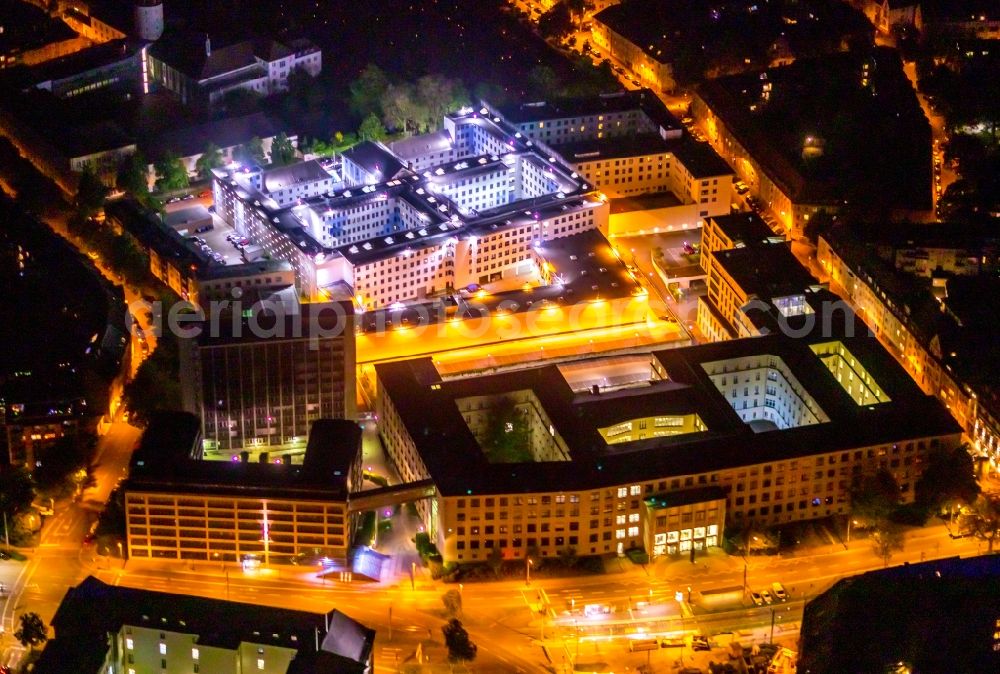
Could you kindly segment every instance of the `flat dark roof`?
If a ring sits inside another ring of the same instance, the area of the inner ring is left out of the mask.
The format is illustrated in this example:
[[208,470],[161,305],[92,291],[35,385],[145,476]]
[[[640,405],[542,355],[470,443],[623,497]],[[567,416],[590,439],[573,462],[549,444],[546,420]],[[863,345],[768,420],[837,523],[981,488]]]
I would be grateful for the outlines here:
[[[336,610],[323,614],[162,592],[106,584],[90,575],[78,585],[68,591],[52,620],[56,638],[48,642],[33,670],[39,674],[63,674],[67,672],[97,672],[103,664],[109,648],[108,635],[118,633],[125,625],[195,635],[195,645],[234,650],[243,642],[298,650],[288,670],[304,673],[324,671],[360,674],[366,669],[376,633]],[[334,658],[326,660],[335,668],[318,670],[300,668],[296,661],[312,659],[318,652]],[[337,638],[328,642],[327,624],[338,631]],[[324,637],[317,650],[317,633]]]
[[498,109],[503,118],[513,124],[520,124],[540,121],[633,111],[644,111],[652,122],[667,129],[681,129],[680,125],[652,90],[648,89],[637,90],[609,93],[593,96],[564,98],[547,101],[526,102],[503,106]]
[[767,245],[761,245],[727,249],[715,252],[715,260],[749,296],[754,294],[761,299],[768,300],[777,297],[803,293],[806,288],[818,285],[815,279],[798,261],[792,253],[788,243],[776,243]]
[[[375,365],[381,392],[389,397],[442,495],[521,493],[591,489],[661,477],[681,476],[810,455],[960,433],[959,427],[938,400],[925,395],[874,338],[823,335],[818,327],[812,335],[794,339],[780,334],[654,352],[674,386],[654,386],[630,390],[626,394],[581,396],[573,392],[555,365],[491,375],[441,380],[429,358]],[[779,356],[831,420],[827,422],[766,433],[753,433],[715,386],[701,364],[720,360],[751,357]],[[463,397],[500,395],[527,389],[536,395],[554,428],[569,448],[572,462],[489,464],[454,401]],[[811,343],[841,341],[880,385],[891,401],[871,406],[857,406],[810,347]],[[651,438],[609,447],[598,431],[600,427],[662,412],[673,414],[697,413],[708,431],[675,436]]]
[[[327,500],[345,500],[347,493],[347,482],[351,465],[360,451],[361,434],[357,424],[348,420],[318,419],[312,423],[303,464],[298,465],[272,462],[212,461],[193,459],[186,455],[190,433],[172,432],[168,425],[169,419],[147,427],[133,460],[130,475],[125,485],[125,491],[207,494],[230,494],[251,497]],[[187,427],[194,416],[184,413]]]
[[708,217],[734,244],[741,243],[749,245],[775,238],[775,234],[759,215],[753,212],[743,212],[728,215]]

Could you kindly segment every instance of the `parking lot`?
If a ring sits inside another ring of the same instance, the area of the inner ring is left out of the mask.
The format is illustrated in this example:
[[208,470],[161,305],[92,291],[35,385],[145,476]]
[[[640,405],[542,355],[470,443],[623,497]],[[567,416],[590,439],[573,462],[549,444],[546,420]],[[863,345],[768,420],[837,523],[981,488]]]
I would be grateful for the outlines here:
[[210,209],[208,214],[211,218],[212,228],[206,231],[198,231],[201,227],[193,227],[189,230],[181,229],[177,230],[192,249],[210,257],[220,264],[232,265],[244,263],[241,253],[241,248],[229,239],[236,239],[237,234],[234,228],[213,212],[211,195],[168,202],[165,206],[165,210],[168,216],[186,212],[199,207]]

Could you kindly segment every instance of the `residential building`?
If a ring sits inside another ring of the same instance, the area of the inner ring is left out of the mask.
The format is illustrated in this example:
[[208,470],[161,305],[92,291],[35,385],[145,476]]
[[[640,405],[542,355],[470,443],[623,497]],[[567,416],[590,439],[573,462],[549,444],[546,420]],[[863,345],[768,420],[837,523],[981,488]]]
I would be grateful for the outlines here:
[[[780,333],[621,358],[607,358],[479,376],[442,377],[431,358],[377,364],[377,410],[381,442],[404,481],[432,480],[437,496],[417,506],[424,523],[447,561],[483,561],[497,547],[506,558],[521,558],[530,550],[552,557],[568,546],[583,554],[602,554],[642,546],[652,555],[688,555],[718,545],[726,523],[768,525],[848,513],[851,484],[883,467],[898,479],[903,502],[911,501],[928,452],[958,445],[961,431],[941,404],[922,393],[873,338],[812,329],[793,338]],[[525,441],[520,458],[495,455],[486,430],[501,409],[508,425],[523,425]]]
[[310,425],[317,419],[355,419],[356,413],[354,306],[348,302],[296,304],[292,315],[283,306],[248,309],[250,315],[235,323],[227,317],[213,325],[211,319],[205,324],[193,353],[195,411],[201,416],[206,449],[220,451],[299,449],[304,448]]
[[231,91],[243,90],[266,96],[288,89],[288,76],[299,68],[313,77],[322,70],[322,54],[320,49],[304,38],[283,42],[267,38],[248,40],[213,49],[210,36],[185,35],[157,41],[145,52],[152,85],[173,92],[185,103],[204,104],[217,104]]
[[672,92],[679,84],[687,86],[702,79],[770,66],[793,60],[798,55],[837,52],[872,44],[874,30],[861,13],[845,4],[802,0],[778,0],[768,3],[741,0],[717,6],[689,0],[633,0],[613,5],[594,15],[591,30],[591,39],[598,49],[642,85],[658,91]]
[[52,674],[72,671],[81,674],[129,674],[153,672],[210,672],[214,674],[237,674],[250,671],[266,674],[370,674],[374,668],[374,631],[335,609],[323,614],[112,585],[89,576],[67,592],[52,619],[53,634],[34,666],[35,673]]
[[[830,288],[852,303],[858,314],[922,389],[940,400],[967,434],[975,451],[988,459],[994,470],[1000,462],[1000,395],[995,384],[1000,378],[996,365],[1000,361],[995,336],[995,316],[1000,315],[996,300],[1000,292],[995,275],[989,272],[974,276],[959,273],[928,278],[905,271],[907,264],[899,265],[898,249],[885,245],[873,231],[833,230],[820,237],[816,259],[830,278]],[[940,233],[928,230],[924,233],[931,240],[940,239]],[[919,242],[918,229],[914,231],[907,241]],[[958,237],[960,250],[969,244]],[[965,272],[972,265],[964,265],[956,271]],[[889,261],[881,256],[891,250]]]
[[128,552],[131,559],[195,560],[242,565],[246,568],[300,563],[313,564],[322,558],[346,560],[354,527],[354,515],[348,511],[348,492],[361,486],[361,430],[353,421],[317,419],[311,425],[304,454],[274,457],[262,451],[253,463],[247,453],[232,460],[203,460],[199,419],[185,413],[163,413],[152,418],[132,459],[129,477],[124,485]]
[[993,40],[1000,39],[1000,7],[990,0],[922,0],[920,6],[924,33],[932,38]]
[[40,8],[19,0],[0,0],[0,65],[0,69],[10,68],[17,65],[31,66],[74,53],[90,45],[88,40],[78,35],[72,28]]
[[[797,61],[791,65],[711,80],[701,85],[692,104],[692,116],[703,125],[714,148],[736,171],[738,176],[789,232],[801,233],[809,218],[818,211],[837,212],[849,201],[888,219],[928,220],[932,218],[931,131],[896,51],[879,47],[869,52],[853,52]],[[834,103],[845,111],[842,125],[830,126],[826,112]]]

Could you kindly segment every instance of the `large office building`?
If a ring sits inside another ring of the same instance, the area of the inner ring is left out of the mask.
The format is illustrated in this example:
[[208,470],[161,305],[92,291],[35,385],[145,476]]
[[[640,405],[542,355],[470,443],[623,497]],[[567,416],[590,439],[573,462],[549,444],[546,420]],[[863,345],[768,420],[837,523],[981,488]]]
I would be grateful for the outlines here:
[[68,591],[51,622],[54,633],[32,669],[39,674],[148,674],[153,672],[223,674],[255,672],[262,674],[370,674],[374,668],[373,648],[375,632],[335,609],[325,614],[110,585],[90,576]]
[[[883,467],[897,478],[904,502],[911,500],[927,454],[937,448],[957,446],[961,431],[939,402],[922,393],[874,339],[814,329],[797,338],[776,334],[614,359],[606,358],[483,376],[443,377],[430,358],[379,364],[377,410],[383,444],[404,481],[433,480],[437,497],[417,506],[446,560],[481,561],[496,547],[508,558],[529,554],[554,555],[569,546],[581,554],[601,554],[641,546],[652,555],[680,555],[718,545],[726,523],[770,525],[847,513],[852,482]],[[497,433],[516,433],[515,452]],[[801,329],[804,316],[790,318]]]
[[354,306],[347,302],[338,303],[278,304],[269,311],[260,309],[235,322],[224,316],[215,327],[209,319],[191,350],[193,358],[193,410],[201,416],[206,450],[221,452],[295,450],[304,449],[311,424],[317,419],[354,419],[356,414]]
[[338,164],[310,161],[264,172],[254,167],[234,167],[216,170],[214,191],[217,213],[271,257],[289,261],[295,269],[297,286],[305,297],[316,298],[331,290],[351,294],[359,308],[374,309],[512,277],[543,278],[545,262],[539,251],[548,242],[594,229],[607,233],[608,205],[588,182],[543,144],[529,139],[484,107],[459,111],[445,117],[443,131],[410,139],[395,146],[396,152],[378,143],[366,142],[344,153]]
[[186,413],[163,413],[150,422],[134,455],[128,481],[124,484],[128,554],[132,559],[193,560],[242,564],[246,569],[259,565],[311,563],[322,558],[345,560],[354,526],[347,505],[349,490],[361,487],[361,430],[353,421],[320,419],[311,423],[307,448],[299,464],[288,455],[275,460],[264,452],[252,463],[247,454],[234,460],[210,461],[203,459],[199,419]]

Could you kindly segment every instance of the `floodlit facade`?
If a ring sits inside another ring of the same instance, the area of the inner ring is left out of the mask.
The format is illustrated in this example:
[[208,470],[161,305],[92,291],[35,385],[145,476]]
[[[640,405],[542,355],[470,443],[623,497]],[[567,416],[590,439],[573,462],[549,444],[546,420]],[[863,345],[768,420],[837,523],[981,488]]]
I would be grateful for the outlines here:
[[524,136],[486,108],[476,111],[468,109],[446,116],[443,131],[400,141],[391,148],[367,141],[344,153],[338,162],[309,162],[264,173],[252,167],[233,167],[215,172],[214,189],[217,213],[271,257],[289,261],[296,270],[296,284],[304,296],[315,299],[331,288],[347,288],[359,308],[368,310],[449,293],[463,287],[512,277],[545,278],[543,248],[546,242],[595,229],[607,233],[608,206],[591,185],[554,152]]

